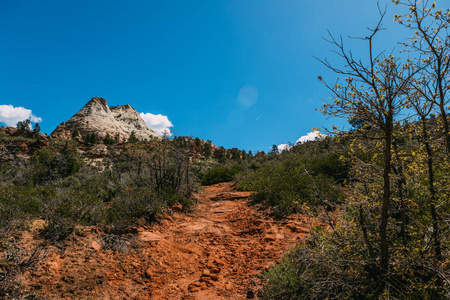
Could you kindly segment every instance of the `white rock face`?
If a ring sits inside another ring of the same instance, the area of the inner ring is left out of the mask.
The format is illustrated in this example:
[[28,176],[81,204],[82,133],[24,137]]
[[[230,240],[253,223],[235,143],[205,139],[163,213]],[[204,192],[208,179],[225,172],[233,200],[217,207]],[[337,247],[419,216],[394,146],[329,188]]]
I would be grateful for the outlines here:
[[67,121],[62,123],[52,132],[51,136],[57,138],[70,139],[74,131],[78,130],[81,135],[85,135],[89,133],[96,133],[100,138],[104,138],[108,134],[112,137],[118,135],[122,139],[128,139],[132,132],[134,131],[137,138],[141,140],[148,140],[152,138],[162,138],[159,134],[148,126],[142,119],[138,112],[128,104],[110,108],[107,104],[106,100],[102,98],[94,97],[77,113],[73,117]]

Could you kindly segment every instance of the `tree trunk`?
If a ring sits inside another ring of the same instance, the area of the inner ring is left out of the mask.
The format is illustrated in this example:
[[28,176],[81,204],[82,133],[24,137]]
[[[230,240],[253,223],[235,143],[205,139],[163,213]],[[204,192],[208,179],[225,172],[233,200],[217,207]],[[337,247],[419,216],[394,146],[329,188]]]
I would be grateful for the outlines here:
[[429,186],[430,198],[431,202],[430,209],[433,225],[433,235],[435,251],[436,258],[439,260],[443,260],[441,249],[441,244],[439,236],[439,228],[437,214],[435,204],[436,196],[436,192],[434,186],[434,182],[433,159],[433,154],[428,139],[428,134],[426,128],[426,122],[425,117],[422,117],[422,130],[423,138],[427,154],[428,175],[429,181]]
[[388,116],[386,121],[384,133],[385,133],[385,156],[383,176],[384,185],[383,188],[383,194],[381,215],[380,232],[380,239],[381,261],[381,266],[384,273],[388,272],[389,264],[389,247],[387,237],[387,228],[389,215],[388,213],[389,209],[390,195],[390,176],[392,155],[391,151],[392,141],[392,118]]
[[441,99],[441,103],[439,104],[441,116],[443,122],[444,136],[446,145],[447,155],[449,155],[450,157],[450,133],[448,121],[447,116],[445,109],[445,104],[444,104]]
[[[397,181],[398,196],[400,201],[400,205],[399,209],[400,211],[401,225],[400,234],[402,238],[403,244],[405,248],[407,247],[408,237],[407,229],[408,221],[407,210],[407,206],[405,203],[405,199],[407,194],[406,187],[406,181],[400,159],[396,162],[398,163],[398,167],[393,166],[392,170],[399,178]],[[393,147],[394,154],[397,158],[400,157],[396,146],[394,142]]]
[[441,116],[443,122],[445,142],[446,144],[447,155],[449,155],[450,157],[450,134],[449,125],[446,112],[445,101],[445,93],[443,85],[443,81],[444,79],[441,72],[442,72],[442,56],[441,58],[433,47],[432,49],[437,59],[436,61],[437,69],[437,73],[436,71],[437,76],[436,80],[437,80],[440,102],[439,100],[439,105]]
[[363,234],[364,240],[368,249],[369,253],[369,257],[373,260],[375,259],[375,257],[372,245],[369,239],[368,232],[367,234],[367,229],[365,223],[364,213],[363,210],[362,205],[360,205],[359,210],[359,218],[360,224]]

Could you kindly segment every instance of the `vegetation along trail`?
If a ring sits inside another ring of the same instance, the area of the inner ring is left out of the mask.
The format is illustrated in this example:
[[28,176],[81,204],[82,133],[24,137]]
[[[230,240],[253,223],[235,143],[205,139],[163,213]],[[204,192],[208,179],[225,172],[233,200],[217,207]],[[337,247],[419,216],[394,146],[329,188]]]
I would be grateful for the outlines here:
[[248,205],[249,192],[236,191],[232,183],[221,183],[211,186],[205,186],[203,192],[196,195],[198,203],[192,212],[187,214],[178,211],[180,207],[174,206],[172,216],[166,215],[160,225],[149,227],[145,226],[136,228],[140,246],[127,254],[100,248],[91,229],[88,233],[77,232],[76,241],[68,241],[64,252],[56,251],[50,254],[39,271],[27,275],[27,286],[41,286],[41,292],[47,296],[70,299],[72,298],[95,297],[102,299],[234,299],[257,298],[257,292],[262,286],[260,275],[269,267],[282,258],[283,254],[304,238],[309,231],[309,220],[304,216],[298,215],[292,216],[279,223],[266,216]]

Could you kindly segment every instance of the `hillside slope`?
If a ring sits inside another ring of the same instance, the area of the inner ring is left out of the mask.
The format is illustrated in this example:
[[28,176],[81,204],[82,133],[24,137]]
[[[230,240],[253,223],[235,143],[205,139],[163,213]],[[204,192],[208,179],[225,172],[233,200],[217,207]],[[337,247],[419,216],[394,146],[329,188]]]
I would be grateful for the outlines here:
[[[136,250],[125,253],[102,249],[97,242],[102,235],[96,228],[79,227],[63,247],[53,249],[39,270],[26,274],[23,279],[26,289],[40,288],[39,292],[45,297],[71,299],[79,298],[104,299],[229,299],[256,298],[258,290],[261,286],[261,279],[259,275],[281,258],[285,252],[302,240],[309,231],[310,220],[300,215],[294,216],[283,223],[277,223],[248,205],[249,192],[235,191],[231,182],[205,187],[203,192],[197,195],[198,204],[190,215],[178,212],[175,206],[172,216],[166,215],[161,224],[154,227],[140,227],[135,229],[140,245]],[[25,245],[30,245],[38,239],[36,227],[34,231],[21,233]],[[35,227],[40,224],[35,222]]]

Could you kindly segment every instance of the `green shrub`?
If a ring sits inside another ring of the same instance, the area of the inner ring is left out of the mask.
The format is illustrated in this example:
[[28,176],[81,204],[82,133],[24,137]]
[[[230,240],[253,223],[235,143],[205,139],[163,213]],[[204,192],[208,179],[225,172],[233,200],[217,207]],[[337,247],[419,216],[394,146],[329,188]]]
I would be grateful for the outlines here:
[[223,182],[228,182],[233,180],[235,175],[243,171],[243,167],[239,165],[234,165],[230,167],[218,167],[213,169],[209,171],[202,177],[202,182],[201,180],[202,185],[210,185]]
[[75,230],[75,225],[72,219],[70,218],[55,214],[48,218],[46,226],[42,230],[42,236],[46,239],[52,241],[59,241],[63,240],[71,234]]
[[112,175],[110,169],[101,173],[95,168],[91,167],[84,167],[77,173],[71,176],[62,179],[54,184],[56,186],[63,189],[71,189],[91,193],[95,197],[107,202],[111,201],[116,195],[126,187],[126,184],[121,183]]
[[64,178],[77,173],[82,167],[82,162],[77,152],[74,144],[68,142],[60,151],[60,155],[56,155],[51,149],[42,149],[34,153],[30,159],[31,165],[31,173],[29,177],[29,183],[33,185],[43,185],[51,183],[59,179]]
[[304,204],[314,206],[322,204],[322,200],[327,201],[330,205],[341,202],[342,194],[334,185],[334,179],[321,173],[315,175],[306,171],[305,164],[297,157],[291,157],[283,160],[274,160],[266,162],[259,168],[255,171],[249,170],[240,177],[239,182],[240,188],[256,192],[250,196],[254,203],[260,203],[271,209],[273,216],[280,218],[286,215],[296,212]]
[[402,253],[392,253],[393,268],[386,274],[382,273],[380,265],[368,257],[359,231],[348,227],[348,223],[343,223],[343,227],[338,228],[339,236],[331,231],[319,230],[313,230],[312,235],[303,243],[286,255],[281,262],[264,274],[266,284],[261,294],[262,299],[358,299],[378,300],[383,299],[396,299],[401,300],[418,299],[448,299],[450,288],[438,267],[430,267],[426,257],[418,251],[412,249],[406,250],[407,256]]
[[9,206],[5,204],[0,202],[0,246],[1,246],[3,242],[7,237],[9,233],[13,230],[15,226],[15,222],[18,221],[18,216],[17,214],[18,212],[15,207]]
[[344,162],[340,159],[340,156],[346,154],[343,152],[335,152],[331,153],[312,158],[311,160],[307,162],[308,168],[315,174],[323,174],[329,177],[333,177],[337,182],[342,182],[348,179],[348,174],[350,168],[348,163]]
[[91,194],[85,191],[68,189],[59,192],[56,196],[45,201],[41,209],[42,211],[42,215],[47,222],[47,224],[42,233],[45,238],[52,240],[61,240],[68,236],[74,229],[76,224],[85,225],[95,225],[104,223],[105,217],[105,209],[103,201]]
[[156,220],[156,217],[161,211],[166,204],[165,200],[152,190],[144,188],[135,188],[135,189],[122,192],[114,198],[110,207],[107,212],[107,223],[115,227],[117,230],[122,231],[135,224],[139,219],[143,219],[147,222],[152,222]]
[[[77,144],[72,141],[66,142],[53,139],[49,147],[35,151],[30,160],[19,164],[1,163],[0,168],[0,235],[6,238],[18,226],[34,218],[42,218],[46,220],[46,226],[41,233],[49,240],[62,240],[70,234],[76,225],[98,225],[107,224],[122,228],[133,226],[142,221],[153,222],[162,209],[175,203],[180,203],[187,209],[192,203],[189,197],[195,187],[196,180],[192,171],[189,153],[173,144],[170,140],[153,140],[148,143],[138,143],[123,145],[118,149],[112,148],[104,160],[104,168],[83,164],[84,158],[77,153]],[[236,172],[234,167],[232,172]]]
[[29,220],[40,216],[42,206],[45,200],[55,195],[56,193],[55,189],[48,187],[30,188],[19,186],[9,186],[0,188],[0,239],[4,238],[9,233],[18,227],[24,224]]
[[305,271],[305,266],[302,262],[298,262],[295,258],[295,254],[289,254],[284,257],[282,261],[274,267],[266,272],[263,277],[267,282],[261,296],[264,299],[298,299],[304,288],[302,285],[302,280],[301,276]]
[[53,208],[58,215],[70,218],[77,224],[84,225],[94,225],[102,223],[104,221],[105,207],[103,201],[90,192],[84,190],[68,189],[58,193],[57,197],[59,199],[54,207],[49,208],[50,212]]
[[56,191],[52,188],[48,187],[32,188],[23,187],[19,186],[11,186],[0,189],[0,202],[12,208],[16,208],[20,213],[26,215],[37,216],[40,210],[42,203],[45,198],[49,197],[54,196]]

